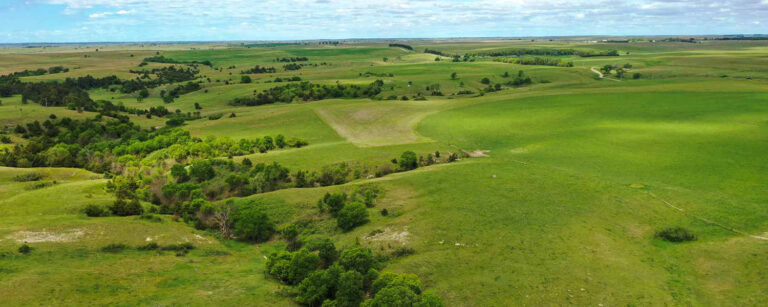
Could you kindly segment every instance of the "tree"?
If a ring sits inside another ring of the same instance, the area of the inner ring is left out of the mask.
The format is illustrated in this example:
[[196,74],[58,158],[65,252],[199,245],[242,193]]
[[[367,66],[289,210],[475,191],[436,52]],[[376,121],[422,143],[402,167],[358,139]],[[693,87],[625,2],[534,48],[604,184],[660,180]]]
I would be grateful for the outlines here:
[[149,97],[149,92],[145,87],[138,92],[138,97],[145,98]]
[[421,297],[420,301],[415,303],[413,306],[416,307],[444,307],[444,304],[439,296],[430,293],[426,293],[421,296]]
[[334,193],[332,194],[326,193],[322,200],[322,201],[327,207],[329,211],[332,215],[336,216],[339,211],[343,208],[346,202],[347,198],[347,194],[343,192],[338,193]]
[[375,262],[372,253],[370,249],[360,246],[355,246],[342,251],[338,263],[346,270],[354,270],[360,273],[365,273],[374,266]]
[[275,138],[274,142],[277,147],[282,149],[283,148],[286,146],[285,138],[282,134],[278,134]]
[[249,76],[245,75],[241,76],[241,83],[248,84],[246,83],[251,83],[252,81],[252,80]]
[[417,302],[418,298],[416,294],[408,288],[403,286],[390,286],[392,287],[387,287],[378,292],[366,307],[372,307],[411,306]]
[[363,290],[363,275],[356,271],[348,271],[343,273],[339,276],[338,287],[336,294],[336,298],[337,306],[342,307],[359,307],[365,293]]
[[315,271],[310,273],[308,277],[301,281],[297,288],[298,292],[297,300],[301,303],[311,306],[319,306],[325,300],[329,298],[329,294],[328,283],[326,277],[326,272],[322,271]]
[[222,238],[227,239],[232,238],[233,218],[234,209],[231,201],[229,201],[224,204],[220,205],[215,211],[212,216],[211,219],[219,228]]
[[487,84],[486,85],[490,84],[490,82],[491,82],[489,78],[485,77],[483,78],[482,78],[480,82],[483,84]]
[[344,206],[339,212],[337,218],[337,223],[339,227],[346,231],[348,231],[360,225],[367,223],[369,215],[364,204],[358,202],[354,202]]
[[189,173],[191,177],[199,182],[205,181],[213,178],[216,174],[211,162],[207,160],[201,160],[193,163],[190,167]]
[[122,216],[141,215],[143,212],[143,208],[137,199],[133,199],[128,201],[122,198],[118,198],[109,208],[113,215]]
[[635,79],[639,79],[641,78],[641,74],[636,72],[636,73],[633,74],[632,78]]
[[415,152],[411,151],[405,151],[397,161],[400,169],[405,171],[414,169],[418,167],[418,158]]
[[189,179],[189,175],[184,164],[174,164],[171,169],[171,176],[175,178],[178,182],[183,182],[188,180]]
[[457,73],[455,72],[454,71],[451,75],[451,79],[454,80],[457,78]]
[[312,253],[305,249],[302,249],[294,253],[289,263],[288,272],[288,282],[291,284],[298,284],[308,276],[312,272],[317,270],[319,266],[319,259],[318,254]]
[[274,231],[274,224],[269,217],[266,211],[262,206],[251,204],[239,206],[235,215],[234,228],[234,234],[240,238],[246,240],[254,241],[258,242],[265,241],[271,236]]

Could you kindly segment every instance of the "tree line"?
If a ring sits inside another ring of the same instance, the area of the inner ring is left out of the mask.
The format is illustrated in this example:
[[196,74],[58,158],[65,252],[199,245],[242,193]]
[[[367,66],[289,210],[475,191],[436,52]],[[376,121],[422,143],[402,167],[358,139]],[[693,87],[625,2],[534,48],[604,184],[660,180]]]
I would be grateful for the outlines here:
[[246,70],[241,71],[241,74],[252,74],[271,73],[275,73],[278,71],[273,67],[262,67],[258,65],[255,65],[255,66]]
[[156,55],[156,56],[144,58],[142,63],[147,63],[152,62],[157,63],[180,64],[199,64],[207,66],[212,67],[212,63],[208,60],[200,61],[183,61],[175,60],[171,58],[167,58],[164,56],[160,55]]
[[412,46],[404,44],[396,43],[393,43],[389,44],[389,47],[394,47],[401,48],[409,50],[414,50]]
[[546,66],[567,67],[573,67],[574,65],[572,61],[564,61],[560,59],[556,58],[527,57],[521,57],[517,58],[494,58],[493,61],[498,62],[515,64],[526,65],[542,65]]
[[312,101],[333,98],[371,98],[381,93],[384,82],[381,80],[377,80],[366,86],[337,84],[333,85],[323,85],[307,82],[293,83],[262,90],[253,96],[248,97],[236,98],[230,102],[230,105],[241,106],[253,106],[276,103],[277,102],[289,103],[295,100]]

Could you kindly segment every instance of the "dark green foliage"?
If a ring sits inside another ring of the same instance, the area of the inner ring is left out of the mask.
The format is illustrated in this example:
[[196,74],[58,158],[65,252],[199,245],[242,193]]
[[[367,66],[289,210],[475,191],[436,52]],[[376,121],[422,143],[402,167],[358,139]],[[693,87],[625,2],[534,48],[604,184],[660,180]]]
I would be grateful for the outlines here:
[[370,249],[360,246],[355,246],[342,251],[339,258],[339,264],[346,270],[354,270],[360,273],[367,273],[369,269],[373,268],[375,264],[374,258]]
[[26,244],[24,244],[20,246],[17,251],[22,254],[26,255],[30,253],[32,251],[32,247]]
[[292,255],[294,256],[291,258],[288,270],[288,282],[291,284],[297,284],[303,280],[312,272],[319,268],[319,258],[317,254],[309,252],[305,249],[302,249]]
[[152,250],[159,250],[160,248],[160,247],[157,243],[153,242],[151,242],[144,245],[137,247],[137,250],[145,251]]
[[413,47],[409,45],[397,43],[392,43],[388,45],[390,46],[388,47],[397,47],[409,50],[413,50]]
[[112,243],[101,248],[102,253],[103,252],[114,253],[118,253],[123,251],[123,250],[128,247],[124,244],[120,243]]
[[190,167],[189,171],[190,177],[198,182],[206,181],[213,178],[216,174],[216,173],[212,165],[211,161],[207,160],[200,160],[193,163]]
[[397,159],[399,169],[405,171],[412,170],[418,167],[418,158],[415,152],[411,151],[407,151],[402,154],[398,160]]
[[688,230],[684,228],[675,226],[669,226],[660,230],[655,233],[655,237],[671,242],[676,242],[693,241],[697,239],[695,235]]
[[260,242],[265,241],[270,238],[274,230],[274,223],[269,217],[265,209],[261,206],[250,203],[238,207],[235,217],[234,230],[234,234],[241,239],[246,240]]
[[292,83],[266,89],[250,97],[237,98],[230,102],[231,105],[242,106],[254,106],[277,103],[278,102],[289,103],[295,100],[308,101],[313,101],[334,98],[356,98],[373,97],[382,92],[383,81],[377,80],[367,86],[334,84],[336,85],[321,85],[308,82]]
[[325,271],[315,271],[310,273],[308,277],[301,281],[297,288],[298,295],[296,300],[300,303],[310,306],[320,306],[325,300],[329,298],[329,282],[326,275],[327,275]]
[[252,81],[252,80],[249,76],[245,75],[241,76],[241,83],[248,84],[246,83],[251,83]]
[[486,77],[482,78],[480,81],[480,83],[485,84],[486,84],[486,85],[491,83],[490,79]]
[[137,199],[128,200],[119,198],[109,207],[109,209],[113,215],[122,216],[140,215],[144,212],[143,208],[140,203]]
[[555,58],[528,57],[520,57],[518,58],[494,58],[493,61],[497,62],[510,63],[522,65],[541,65],[545,66],[568,67],[572,67],[574,66],[573,62],[567,61],[562,61],[561,59]]
[[635,73],[632,75],[632,79],[639,79],[641,78],[641,74],[639,73]]
[[275,73],[278,71],[273,67],[261,67],[258,65],[253,66],[255,67],[242,71],[241,70],[241,74],[251,74],[270,73]]
[[177,182],[183,182],[188,180],[189,179],[189,175],[184,164],[174,164],[171,169],[170,174],[171,172],[171,176],[175,178]]
[[348,197],[346,193],[342,192],[337,193],[326,193],[322,200],[322,202],[331,214],[335,216],[344,206]]
[[354,203],[347,204],[338,212],[337,219],[338,226],[344,230],[344,231],[348,231],[360,225],[367,223],[369,215],[366,209],[366,206],[361,203],[357,202],[352,202]]
[[412,306],[417,307],[444,307],[444,304],[439,296],[429,293],[424,293],[421,297],[420,301],[417,302]]
[[339,276],[336,297],[336,305],[342,307],[356,307],[360,305],[365,294],[363,287],[363,275],[356,271],[348,271],[343,273]]
[[143,62],[167,63],[174,64],[201,64],[207,66],[212,66],[212,64],[209,60],[199,61],[180,61],[169,58],[160,55],[156,55],[158,56],[148,57],[143,59]]
[[28,173],[20,174],[13,177],[12,180],[18,182],[24,182],[37,181],[42,180],[44,176],[42,174],[34,172],[30,172]]
[[100,217],[107,216],[109,215],[109,211],[105,208],[99,205],[94,204],[90,204],[85,206],[83,210],[87,217]]

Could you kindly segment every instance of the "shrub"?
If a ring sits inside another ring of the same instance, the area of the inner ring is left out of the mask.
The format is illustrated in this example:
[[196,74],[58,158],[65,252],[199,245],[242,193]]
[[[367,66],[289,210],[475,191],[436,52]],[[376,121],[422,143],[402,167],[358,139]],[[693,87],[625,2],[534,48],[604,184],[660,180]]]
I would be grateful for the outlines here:
[[29,245],[25,244],[23,244],[18,248],[18,252],[25,255],[30,253],[32,250],[32,249]]
[[144,211],[141,205],[138,200],[134,199],[134,200],[127,201],[123,199],[117,199],[109,208],[112,214],[119,216],[141,215]]
[[23,182],[38,181],[42,179],[44,175],[34,172],[30,172],[28,173],[20,174],[13,177],[12,180],[18,182]]
[[639,79],[641,78],[641,74],[639,73],[634,73],[632,77],[634,79]]
[[408,170],[412,170],[418,167],[418,158],[415,152],[411,151],[405,151],[397,161],[398,163],[399,168],[406,171]]
[[365,293],[363,289],[364,283],[364,278],[362,274],[356,271],[348,271],[341,274],[338,281],[336,296],[336,302],[338,306],[359,306],[363,299]]
[[157,215],[150,213],[144,213],[139,216],[139,219],[146,220],[152,222],[158,222],[158,223],[163,221],[161,217]]
[[367,223],[369,215],[366,209],[366,206],[361,203],[357,202],[353,202],[344,206],[339,212],[337,218],[337,222],[339,227],[346,231],[348,231],[360,225]]
[[311,272],[316,271],[319,267],[319,256],[305,249],[301,249],[300,251],[294,253],[289,263],[288,270],[288,282],[291,284],[298,284],[308,276]]
[[347,194],[343,192],[336,193],[330,194],[331,193],[326,193],[321,202],[327,207],[329,212],[333,215],[337,215],[339,211],[343,209],[347,199]]
[[158,244],[154,242],[151,242],[144,245],[137,247],[138,250],[144,251],[153,250],[157,250],[160,248]]
[[692,241],[696,240],[696,236],[686,229],[681,227],[671,226],[662,229],[656,232],[655,237],[671,242],[677,242]]
[[360,246],[354,246],[356,247],[348,248],[341,252],[338,263],[346,270],[354,270],[360,273],[367,273],[369,269],[374,268],[375,262],[371,250],[367,248]]
[[89,204],[83,210],[87,217],[99,217],[108,216],[109,212],[102,206],[94,204]]
[[237,212],[235,217],[234,230],[235,235],[242,239],[259,242],[268,240],[274,231],[274,224],[270,219],[263,207],[254,205],[248,205],[246,206],[241,206]]
[[125,244],[119,243],[112,243],[101,248],[102,253],[103,252],[114,253],[118,253],[122,251],[127,247]]
[[483,84],[487,84],[486,85],[490,84],[490,82],[491,82],[489,78],[485,77],[479,81]]
[[241,76],[241,83],[251,83],[252,81],[252,80],[249,76],[245,75]]

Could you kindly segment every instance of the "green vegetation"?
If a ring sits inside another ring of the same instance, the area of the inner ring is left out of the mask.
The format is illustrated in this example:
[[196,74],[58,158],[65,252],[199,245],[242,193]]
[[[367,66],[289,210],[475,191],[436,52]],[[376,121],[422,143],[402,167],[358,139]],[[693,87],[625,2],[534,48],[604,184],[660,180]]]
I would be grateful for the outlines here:
[[0,295],[6,305],[159,305],[378,306],[719,305],[760,306],[768,304],[766,285],[768,210],[764,205],[768,182],[767,67],[768,40],[703,40],[675,39],[588,40],[580,39],[356,41],[249,44],[164,44],[100,48],[98,54],[71,46],[52,46],[32,51],[11,46],[0,66],[0,97]]

